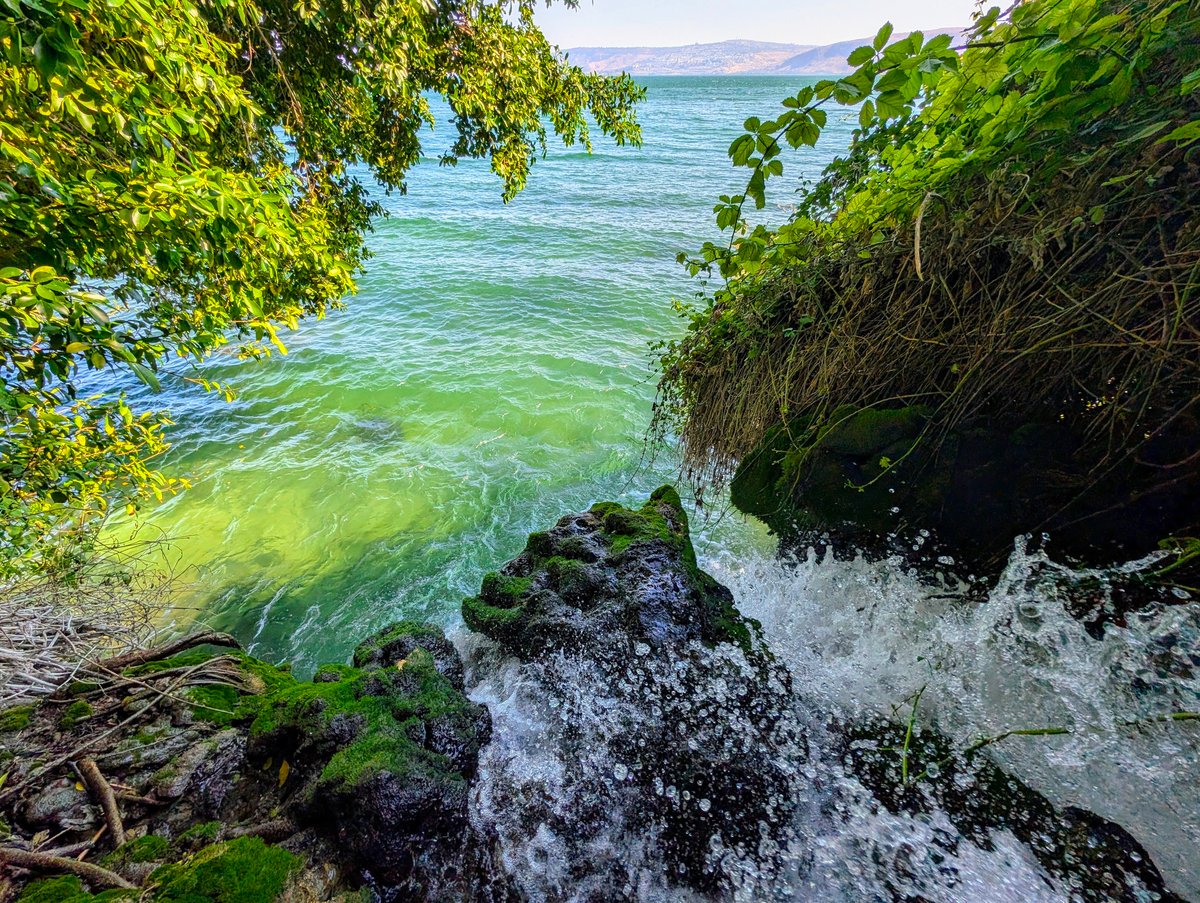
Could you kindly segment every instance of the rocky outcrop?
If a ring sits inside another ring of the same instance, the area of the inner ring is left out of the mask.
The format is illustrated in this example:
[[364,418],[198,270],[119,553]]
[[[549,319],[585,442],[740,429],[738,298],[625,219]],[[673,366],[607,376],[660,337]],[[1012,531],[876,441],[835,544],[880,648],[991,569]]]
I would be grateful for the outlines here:
[[[1200,503],[1200,475],[1185,465],[1195,433],[1165,434],[1148,439],[1137,455],[1098,473],[1086,470],[1079,454],[1089,440],[1056,423],[966,424],[948,433],[935,423],[928,408],[912,406],[888,409],[837,409],[821,425],[802,418],[774,427],[740,465],[731,484],[731,499],[739,509],[762,519],[787,541],[806,543],[824,534],[840,544],[872,548],[895,534],[909,544],[918,530],[932,531],[935,540],[924,550],[950,554],[970,569],[993,572],[1008,558],[1015,535],[1049,533],[1056,552],[1102,564],[1138,557],[1155,549],[1166,536],[1193,535]],[[1164,472],[1178,475],[1164,482]]]
[[955,750],[945,737],[935,731],[879,719],[868,719],[838,727],[840,753],[849,770],[892,812],[920,814],[937,810],[945,813],[961,837],[985,849],[992,849],[998,832],[1009,832],[1029,849],[1045,871],[1071,890],[1071,899],[1093,903],[1185,902],[1165,887],[1162,876],[1143,847],[1123,828],[1090,812],[1074,807],[1057,808],[1017,777],[1002,771],[977,749]]
[[[712,900],[785,898],[822,854],[820,837],[860,836],[868,847],[846,851],[874,900],[925,899],[909,869],[918,861],[935,888],[955,885],[954,865],[1014,844],[1023,847],[1045,876],[1080,902],[1174,900],[1146,851],[1122,828],[1082,809],[1060,808],[996,766],[980,750],[957,751],[935,732],[888,721],[820,719],[761,642],[757,624],[738,615],[726,590],[698,569],[678,496],[666,487],[636,511],[609,503],[563,518],[550,531],[532,534],[523,553],[484,581],[482,594],[463,602],[466,622],[496,641],[469,660],[474,691],[500,702],[495,741],[481,757],[480,813],[494,824],[525,895],[545,900],[676,898],[692,893]],[[916,821],[948,819],[919,850],[890,850],[881,810]]]
[[[244,654],[195,650],[125,670],[110,679],[77,683],[62,693],[2,721],[9,730],[1,735],[8,774],[2,799],[9,850],[55,847],[83,857],[136,887],[130,900],[329,900],[365,886],[385,900],[505,900],[505,882],[495,877],[467,820],[467,790],[491,730],[487,710],[463,696],[462,663],[439,629],[403,622],[372,636],[357,649],[353,665],[324,666],[310,682]],[[106,824],[102,809],[69,771],[83,756],[93,759],[114,788],[130,839],[115,851],[97,835]],[[68,875],[29,885],[20,900],[91,900],[83,885],[102,888],[87,876]]]
[[727,641],[751,652],[751,626],[736,611],[730,591],[699,569],[679,495],[670,487],[662,487],[637,511],[612,503],[599,503],[586,512],[565,517],[550,531],[531,534],[524,552],[498,572],[485,576],[480,595],[463,602],[463,616],[468,626],[495,639],[526,659],[557,649],[585,649],[595,657],[623,657],[640,641],[654,649],[696,641],[711,645]]
[[[482,786],[482,812],[496,822],[502,840],[513,856],[543,856],[548,844],[574,890],[567,893],[553,871],[519,875],[531,897],[619,900],[638,898],[640,854],[662,871],[663,893],[678,894],[685,889],[718,894],[730,888],[730,860],[770,860],[776,853],[762,846],[763,837],[785,833],[795,812],[794,776],[779,751],[804,744],[787,710],[787,677],[761,648],[756,624],[738,615],[729,591],[698,567],[682,505],[674,489],[662,487],[638,510],[607,502],[560,520],[551,530],[532,534],[523,553],[483,581],[482,593],[463,602],[464,620],[499,644],[495,654],[516,656],[522,663],[523,717],[545,717],[529,745],[514,737],[490,751],[490,777]],[[637,838],[624,854],[615,854],[623,838]]]

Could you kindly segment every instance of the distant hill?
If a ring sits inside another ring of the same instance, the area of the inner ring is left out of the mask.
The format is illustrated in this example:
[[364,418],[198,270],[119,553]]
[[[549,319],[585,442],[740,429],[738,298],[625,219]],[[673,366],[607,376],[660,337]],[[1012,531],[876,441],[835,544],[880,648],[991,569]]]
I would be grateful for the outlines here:
[[[625,72],[635,75],[710,75],[813,74],[834,75],[851,71],[846,62],[847,56],[857,47],[870,42],[868,37],[823,45],[804,45],[737,40],[674,47],[574,48],[567,51],[571,62],[588,71],[606,74]],[[951,32],[957,40],[966,29],[954,27],[925,30],[926,36]]]
[[725,42],[674,47],[578,48],[567,50],[570,61],[588,71],[608,74],[626,72],[635,75],[671,75],[758,74],[775,70],[786,61],[813,49],[815,45],[802,45],[733,40]]

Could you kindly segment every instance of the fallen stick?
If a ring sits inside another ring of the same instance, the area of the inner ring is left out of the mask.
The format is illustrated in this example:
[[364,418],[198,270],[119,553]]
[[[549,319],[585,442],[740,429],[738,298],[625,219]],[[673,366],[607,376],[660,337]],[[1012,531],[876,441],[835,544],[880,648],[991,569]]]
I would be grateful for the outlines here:
[[203,645],[213,645],[241,649],[241,643],[229,634],[212,631],[208,631],[187,636],[166,644],[148,649],[133,652],[96,662],[93,667],[115,672],[120,672],[127,668],[166,658],[188,649]]
[[113,790],[92,758],[86,757],[77,761],[79,773],[93,798],[101,807],[115,848],[122,846],[126,841],[125,830]]
[[136,889],[135,885],[113,872],[95,865],[68,858],[10,848],[0,848],[0,861],[11,866],[37,871],[72,874],[84,880],[94,887],[105,888]]

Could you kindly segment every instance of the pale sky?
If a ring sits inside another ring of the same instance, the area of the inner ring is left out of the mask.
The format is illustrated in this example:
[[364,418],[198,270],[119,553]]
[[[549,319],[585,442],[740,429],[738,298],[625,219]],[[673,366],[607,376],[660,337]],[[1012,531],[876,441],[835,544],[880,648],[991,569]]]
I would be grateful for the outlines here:
[[669,46],[743,39],[819,45],[873,35],[884,22],[891,21],[898,32],[967,25],[977,0],[766,0],[582,0],[575,11],[559,5],[538,10],[537,20],[551,42],[565,49],[582,46]]

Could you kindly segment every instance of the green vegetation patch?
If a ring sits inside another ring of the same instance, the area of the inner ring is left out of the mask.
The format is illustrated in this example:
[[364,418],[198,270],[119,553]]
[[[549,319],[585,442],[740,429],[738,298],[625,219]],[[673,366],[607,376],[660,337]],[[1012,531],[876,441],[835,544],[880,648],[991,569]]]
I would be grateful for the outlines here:
[[176,837],[173,844],[173,849],[186,851],[195,850],[213,843],[219,838],[222,827],[222,823],[218,821],[211,821],[193,825]]
[[591,513],[602,520],[604,534],[608,537],[611,555],[619,556],[636,543],[660,541],[678,550],[682,555],[685,566],[694,574],[698,569],[694,548],[691,542],[687,517],[677,492],[672,486],[663,486],[653,492],[647,502],[637,511],[612,502],[601,502],[591,507]]
[[260,749],[279,748],[284,756],[302,745],[328,735],[335,717],[358,725],[354,740],[333,754],[318,777],[321,784],[350,787],[373,775],[384,771],[402,775],[417,772],[460,780],[446,757],[425,748],[412,738],[424,738],[423,720],[437,718],[461,722],[464,732],[473,728],[473,705],[436,669],[433,657],[419,646],[407,658],[402,668],[361,669],[347,668],[339,670],[340,680],[297,684],[275,690],[262,705],[250,727],[250,738]]
[[406,639],[416,640],[418,645],[423,638],[431,643],[444,641],[444,636],[441,630],[435,625],[410,621],[401,621],[370,637],[357,647],[353,656],[354,667],[362,668],[374,663],[384,649],[393,644]]
[[105,867],[118,872],[126,865],[160,861],[166,858],[171,844],[164,838],[157,835],[149,834],[128,841],[116,850],[104,857],[102,863]]
[[164,866],[156,871],[152,877],[155,885],[153,900],[157,903],[268,903],[279,898],[292,874],[302,868],[303,860],[281,848],[267,845],[259,838],[246,837],[209,846],[180,863]]
[[200,648],[187,651],[176,656],[129,669],[126,673],[132,676],[142,676],[177,669],[186,670],[198,667],[219,656],[235,661],[247,693],[230,686],[205,685],[188,687],[182,696],[193,705],[192,711],[196,718],[224,726],[250,721],[273,692],[296,685],[297,681],[290,673],[290,668],[273,665],[236,650],[218,650]]
[[94,712],[93,707],[87,702],[83,700],[76,700],[65,708],[59,720],[59,727],[65,730],[72,729],[85,720],[91,717]]
[[0,733],[20,731],[29,725],[36,707],[35,705],[21,705],[8,708],[0,713]]
[[109,890],[96,894],[87,893],[80,879],[73,875],[36,881],[28,885],[17,899],[17,903],[118,903],[118,901],[137,901],[141,899],[141,892],[137,890]]
[[517,623],[524,611],[523,600],[532,587],[532,578],[511,576],[492,572],[483,577],[480,595],[464,600],[462,608],[464,620],[470,628],[486,635],[495,636],[504,633]]

